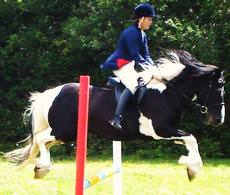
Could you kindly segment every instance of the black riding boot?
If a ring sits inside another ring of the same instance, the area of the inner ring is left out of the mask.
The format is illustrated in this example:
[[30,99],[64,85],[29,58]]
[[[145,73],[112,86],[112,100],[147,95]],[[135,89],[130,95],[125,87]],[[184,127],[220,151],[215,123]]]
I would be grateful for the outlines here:
[[113,119],[109,121],[110,124],[117,129],[120,130],[122,129],[121,122],[122,118],[122,114],[126,105],[128,101],[132,95],[131,91],[127,88],[122,92],[122,93],[117,104],[115,112]]
[[137,98],[137,105],[139,105],[145,94],[147,90],[147,87],[146,87],[144,79],[141,77],[139,77],[137,81],[138,81],[138,88],[136,92]]
[[137,95],[137,105],[139,105],[141,101],[145,95],[145,94],[147,90],[146,86],[143,86],[139,88],[138,89],[136,93]]

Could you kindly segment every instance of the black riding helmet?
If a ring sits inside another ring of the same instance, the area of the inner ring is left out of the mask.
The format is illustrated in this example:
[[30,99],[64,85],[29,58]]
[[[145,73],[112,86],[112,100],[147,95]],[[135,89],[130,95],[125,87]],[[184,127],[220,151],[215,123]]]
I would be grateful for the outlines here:
[[154,6],[147,3],[143,3],[139,4],[136,8],[135,6],[134,13],[134,19],[145,17],[156,17],[156,13],[155,8]]

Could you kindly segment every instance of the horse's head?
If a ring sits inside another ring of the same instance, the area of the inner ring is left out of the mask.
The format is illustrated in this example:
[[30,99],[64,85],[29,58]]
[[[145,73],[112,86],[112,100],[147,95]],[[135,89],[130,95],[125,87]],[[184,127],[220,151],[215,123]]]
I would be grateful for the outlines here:
[[198,92],[197,91],[198,102],[200,106],[201,113],[205,115],[207,119],[207,123],[213,125],[219,125],[224,123],[225,115],[224,92],[224,78],[223,74],[218,67],[211,65],[206,65],[199,61],[188,52],[183,50],[173,50],[178,56],[181,63],[184,64],[189,71],[190,76],[192,76],[198,84],[200,86]]
[[202,82],[201,87],[197,95],[199,104],[201,105],[200,109],[202,114],[204,114],[207,118],[207,123],[213,125],[220,125],[224,123],[225,115],[224,93],[224,82],[225,84],[223,73],[219,69],[215,69],[208,74],[203,75],[204,79],[202,79],[203,83]]

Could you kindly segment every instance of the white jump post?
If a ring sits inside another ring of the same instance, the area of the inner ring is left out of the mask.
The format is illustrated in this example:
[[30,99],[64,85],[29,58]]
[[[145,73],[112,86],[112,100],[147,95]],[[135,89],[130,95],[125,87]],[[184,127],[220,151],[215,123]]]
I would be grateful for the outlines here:
[[113,167],[109,168],[111,169],[106,169],[101,171],[94,175],[84,180],[84,189],[86,189],[106,179],[111,176],[115,177],[114,178],[114,183],[113,187],[114,195],[121,195],[122,193],[122,172],[121,168],[122,163],[121,158],[121,141],[113,141]]
[[121,145],[121,141],[113,141],[113,169],[117,171],[116,172],[113,177],[114,177],[114,183],[113,187],[114,195],[121,195],[122,193],[122,162]]
[[79,92],[78,113],[77,135],[76,154],[76,172],[75,195],[84,195],[84,189],[85,189],[111,175],[115,176],[114,177],[114,185],[113,187],[114,195],[122,195],[122,173],[121,167],[122,169],[121,146],[121,141],[113,141],[113,171],[106,173],[104,172],[100,173],[93,177],[92,181],[90,180],[85,180],[84,175],[85,166],[87,150],[87,142],[88,120],[89,98],[89,88],[90,76],[80,76],[80,88]]

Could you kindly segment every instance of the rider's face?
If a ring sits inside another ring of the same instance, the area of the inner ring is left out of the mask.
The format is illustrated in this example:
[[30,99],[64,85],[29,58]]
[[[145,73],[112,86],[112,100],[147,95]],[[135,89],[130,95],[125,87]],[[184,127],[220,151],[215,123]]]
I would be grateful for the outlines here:
[[139,25],[142,31],[143,30],[148,30],[152,24],[153,22],[153,21],[152,17],[144,17],[139,20]]

